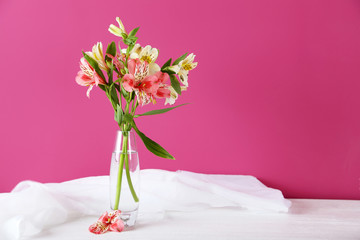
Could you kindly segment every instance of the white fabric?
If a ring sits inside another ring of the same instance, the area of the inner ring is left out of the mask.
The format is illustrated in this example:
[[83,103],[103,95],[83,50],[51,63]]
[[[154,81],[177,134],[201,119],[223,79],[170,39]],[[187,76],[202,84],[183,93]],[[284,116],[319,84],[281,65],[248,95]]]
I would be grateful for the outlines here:
[[25,240],[84,240],[88,239],[107,240],[217,240],[330,240],[360,240],[360,201],[344,200],[291,199],[292,205],[288,213],[280,213],[268,211],[255,212],[232,207],[214,208],[188,212],[166,212],[163,219],[144,219],[142,214],[135,228],[130,231],[115,233],[110,232],[102,235],[96,236],[86,230],[90,224],[94,222],[94,216],[84,216],[73,221],[50,228],[37,235]]
[[[256,211],[278,211],[287,212],[292,202],[285,199],[279,190],[268,188],[255,178],[251,176],[229,175],[209,175],[193,173],[184,171],[172,172],[161,170],[141,170],[141,181],[139,219],[160,219],[166,211],[197,211],[203,209],[215,207],[229,207],[244,208]],[[0,239],[18,239],[23,236],[31,236],[39,233],[44,229],[55,226],[78,217],[90,215],[95,216],[94,221],[109,207],[109,192],[108,175],[98,177],[89,177],[61,183],[55,183],[43,184],[31,181],[25,181],[18,184],[11,193],[0,193]]]

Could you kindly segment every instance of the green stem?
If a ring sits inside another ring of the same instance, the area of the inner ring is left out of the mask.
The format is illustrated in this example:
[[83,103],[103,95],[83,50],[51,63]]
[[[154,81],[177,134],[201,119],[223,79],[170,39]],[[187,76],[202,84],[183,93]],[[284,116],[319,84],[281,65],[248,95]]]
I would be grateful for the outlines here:
[[114,103],[111,97],[110,93],[106,92],[106,94],[109,100],[110,101],[115,112],[117,111],[117,108],[116,103]]
[[136,102],[135,99],[135,97],[132,104],[131,113],[132,113],[134,109],[135,103]]
[[135,191],[132,183],[129,169],[128,154],[126,154],[125,159],[126,176],[127,178],[128,184],[132,195],[135,202],[139,202],[139,200]]
[[116,196],[114,210],[118,210],[119,203],[120,197],[121,188],[122,180],[123,169],[124,161],[124,157],[127,156],[127,146],[128,136],[123,134],[122,138],[123,138],[122,152],[120,158],[118,173],[117,186],[116,192]]
[[119,87],[120,91],[119,92],[119,104],[122,110],[122,98],[121,87],[121,83],[119,83]]
[[134,117],[136,109],[138,106],[138,102],[136,97],[134,100],[136,102],[135,105],[132,110],[132,114]]

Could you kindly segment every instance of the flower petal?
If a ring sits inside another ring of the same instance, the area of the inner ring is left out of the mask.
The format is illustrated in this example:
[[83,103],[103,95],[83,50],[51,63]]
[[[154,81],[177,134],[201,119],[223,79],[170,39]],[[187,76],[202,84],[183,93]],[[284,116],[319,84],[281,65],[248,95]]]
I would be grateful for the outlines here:
[[187,87],[188,87],[188,72],[190,72],[183,69],[182,69],[178,72],[178,76],[179,76],[182,83],[184,85]]
[[138,59],[131,59],[131,57],[128,61],[128,68],[129,72],[131,75],[135,75],[135,74],[136,70],[135,72],[137,66],[141,65],[141,61],[137,58]]
[[170,78],[168,74],[160,71],[158,71],[158,72],[154,74],[158,79],[159,82],[164,84],[166,82],[170,80]]
[[157,76],[153,75],[151,75],[146,77],[145,77],[141,83],[139,87],[140,90],[145,92],[145,93],[153,95],[154,93],[155,95],[159,87],[158,79]]
[[163,87],[159,87],[157,91],[155,96],[158,98],[169,98],[171,94],[171,92],[168,88],[167,86],[161,86]]
[[120,232],[124,230],[124,224],[122,220],[118,217],[114,218],[114,219],[109,226],[109,231],[118,232]]
[[160,71],[161,69],[159,65],[155,63],[150,63],[149,66],[149,75],[152,75]]
[[134,88],[135,80],[134,76],[130,74],[125,74],[123,78],[123,80],[122,84],[124,89],[129,92],[132,92]]
[[120,28],[116,27],[116,26],[112,24],[108,27],[110,28],[108,29],[110,33],[114,34],[115,36],[122,37],[121,35],[121,31]]
[[105,212],[96,222],[89,227],[89,231],[95,234],[102,234],[108,231],[110,231],[121,232],[124,228],[124,224],[122,220],[120,219],[120,215],[121,211],[117,210],[115,211],[109,212]]
[[95,83],[94,79],[85,74],[84,73],[83,71],[79,71],[76,76],[75,80],[79,85],[84,86],[88,86]]
[[125,34],[125,29],[123,24],[119,17],[116,17],[116,21],[117,21],[122,32],[123,31]]
[[93,74],[94,78],[94,80],[97,87],[98,85],[99,84],[104,84],[102,85],[106,84],[105,80],[103,79],[94,71],[94,76]]
[[92,85],[90,85],[88,89],[86,94],[89,99],[90,97],[90,93],[94,85],[93,83]]

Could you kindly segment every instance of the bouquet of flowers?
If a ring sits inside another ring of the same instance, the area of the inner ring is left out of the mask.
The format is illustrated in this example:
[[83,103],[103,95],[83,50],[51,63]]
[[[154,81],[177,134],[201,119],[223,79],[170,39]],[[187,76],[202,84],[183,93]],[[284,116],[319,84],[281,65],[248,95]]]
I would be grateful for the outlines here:
[[[128,33],[125,29],[119,17],[116,17],[119,27],[111,24],[108,30],[116,36],[121,38],[122,42],[126,47],[121,49],[119,41],[118,46],[112,41],[107,47],[106,52],[103,51],[103,44],[99,42],[93,46],[92,51],[87,52],[83,52],[83,56],[80,61],[80,70],[77,74],[76,81],[80,86],[88,86],[87,95],[90,98],[90,92],[95,85],[104,91],[114,110],[114,118],[123,133],[123,154],[121,154],[119,170],[123,168],[125,162],[126,174],[128,174],[127,157],[127,137],[126,133],[133,129],[140,137],[149,151],[160,157],[174,159],[166,150],[139,130],[135,123],[134,119],[142,116],[159,114],[167,112],[179,106],[155,110],[140,114],[136,114],[137,106],[143,106],[152,102],[154,105],[158,99],[165,99],[165,104],[173,105],[180,94],[188,88],[188,73],[198,65],[194,61],[195,55],[186,53],[178,58],[173,62],[171,58],[160,67],[156,62],[159,52],[157,49],[148,45],[144,47],[137,43],[138,37],[136,37],[139,27],[134,29]],[[115,202],[115,210],[117,210],[118,206],[120,192],[118,183],[118,189]],[[138,201],[137,196],[131,185],[131,180],[129,186],[135,201]],[[121,186],[121,174],[119,174],[119,182]]]

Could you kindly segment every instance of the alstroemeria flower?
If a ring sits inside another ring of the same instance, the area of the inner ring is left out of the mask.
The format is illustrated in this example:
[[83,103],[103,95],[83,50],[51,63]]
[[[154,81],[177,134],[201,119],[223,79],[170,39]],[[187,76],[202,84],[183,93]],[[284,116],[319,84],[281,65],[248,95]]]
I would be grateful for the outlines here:
[[150,65],[146,61],[142,61],[139,58],[135,59],[128,59],[128,67],[129,73],[124,75],[122,84],[125,90],[129,92],[135,91],[135,93],[138,98],[139,104],[145,105],[151,102],[155,102],[155,98],[163,98],[170,97],[170,92],[169,87],[166,83],[169,79],[169,75],[160,71],[155,72],[154,74],[150,74]]
[[[165,103],[165,105],[169,104],[172,105],[174,104],[178,97],[178,93],[174,90],[174,88],[170,86],[169,88],[170,92],[170,97],[166,98]],[[183,86],[181,86],[181,91],[183,91],[187,90],[187,87]]]
[[150,64],[151,63],[155,62],[158,56],[158,50],[155,48],[153,48],[149,45],[143,47],[142,48],[140,44],[136,43],[134,47],[131,51],[130,54],[130,58],[134,59],[138,58],[142,61],[145,61]]
[[96,223],[92,224],[89,228],[89,231],[95,234],[102,234],[108,231],[119,232],[123,231],[124,227],[124,224],[120,217],[121,210],[116,210],[111,212],[106,212],[98,219]]
[[123,86],[126,91],[131,92],[141,83],[143,79],[149,75],[149,67],[147,63],[145,62],[141,62],[138,58],[136,59],[129,59],[128,62],[128,69],[129,73],[124,75],[123,82]]
[[103,52],[103,46],[101,42],[99,42],[93,46],[92,51],[93,52],[86,52],[86,54],[95,60],[96,60],[100,68],[101,69],[106,71],[108,68],[107,64],[106,64]]
[[104,84],[106,83],[96,72],[85,59],[83,56],[80,61],[80,69],[81,69],[78,73],[75,79],[78,84],[82,86],[89,86],[89,87],[86,94],[90,99],[90,92],[92,89],[94,85]]
[[135,91],[136,95],[138,96],[138,100],[141,105],[147,105],[151,100],[152,93],[157,90],[158,86],[156,83],[157,79],[154,75],[149,75],[149,66],[147,62],[143,62],[138,59],[128,59],[128,67],[129,73],[124,75],[122,84],[125,90],[129,92]]
[[155,97],[158,98],[169,98],[171,93],[170,89],[169,91],[170,86],[166,84],[170,79],[169,75],[166,73],[159,71],[158,72],[154,74],[157,78],[157,82],[159,85],[157,90],[154,94]]
[[123,36],[120,34],[124,33],[127,34],[125,30],[124,26],[119,17],[116,17],[116,21],[118,22],[119,26],[119,27],[116,26],[112,24],[110,25],[108,30],[113,34],[116,36],[121,37]]
[[155,62],[158,56],[158,50],[155,48],[153,48],[149,45],[148,45],[141,49],[139,56],[140,60],[145,61],[150,64]]
[[[158,56],[158,50],[155,48],[153,48],[149,45],[145,46],[144,48],[139,44],[137,43],[131,51],[130,54],[130,58],[133,59],[139,59],[144,62],[147,62],[149,65],[149,74],[151,74],[151,75],[159,71],[160,71],[160,66],[157,64],[155,62]],[[126,48],[125,51],[126,53]]]
[[194,69],[197,65],[198,64],[197,62],[193,62],[195,57],[196,56],[192,53],[185,58],[185,59],[181,61],[178,65],[180,68],[180,69],[177,74],[180,78],[181,82],[187,87],[188,87],[188,74],[190,70]]

